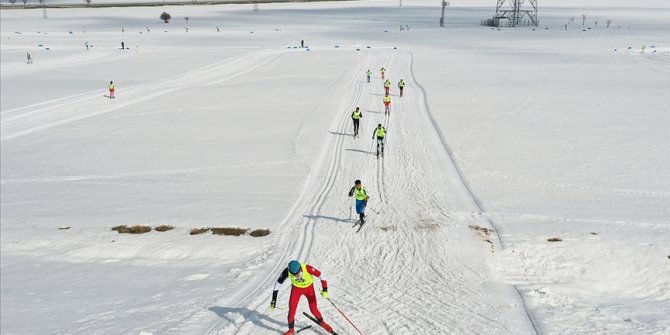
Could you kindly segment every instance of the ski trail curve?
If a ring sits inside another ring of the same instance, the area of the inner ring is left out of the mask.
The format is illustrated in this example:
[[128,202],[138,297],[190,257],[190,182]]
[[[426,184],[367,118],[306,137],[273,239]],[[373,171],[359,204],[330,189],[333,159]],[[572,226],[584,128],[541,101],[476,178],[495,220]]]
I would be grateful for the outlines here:
[[283,53],[275,51],[262,51],[249,54],[244,57],[237,57],[199,68],[179,75],[166,78],[148,85],[129,87],[125,89],[123,95],[117,100],[106,99],[97,95],[76,95],[69,99],[57,99],[49,103],[34,104],[35,108],[23,107],[3,112],[2,121],[0,125],[1,141],[5,142],[53,128],[84,120],[133,106],[138,103],[155,99],[186,87],[202,87],[220,84],[234,79],[268,65],[277,59]]

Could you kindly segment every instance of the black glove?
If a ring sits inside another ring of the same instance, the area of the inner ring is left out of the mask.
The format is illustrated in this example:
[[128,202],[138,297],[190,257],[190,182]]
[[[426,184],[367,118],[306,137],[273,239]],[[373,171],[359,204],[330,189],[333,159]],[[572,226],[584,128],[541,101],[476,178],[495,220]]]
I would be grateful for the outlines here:
[[276,307],[276,303],[278,292],[279,291],[273,291],[273,295],[271,300],[270,307],[273,311]]

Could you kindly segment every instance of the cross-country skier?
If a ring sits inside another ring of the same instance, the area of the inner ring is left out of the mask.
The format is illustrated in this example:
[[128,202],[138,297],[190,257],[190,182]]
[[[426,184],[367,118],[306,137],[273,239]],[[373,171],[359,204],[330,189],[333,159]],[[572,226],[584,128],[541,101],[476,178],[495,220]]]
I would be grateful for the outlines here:
[[33,64],[31,55],[29,54],[31,53],[27,53],[26,58],[27,56],[27,63],[29,64]]
[[383,80],[385,78],[385,74],[386,70],[383,66],[380,70],[381,76]]
[[367,77],[367,82],[370,83],[370,81],[372,73],[370,69],[368,69],[366,73]]
[[361,225],[365,223],[365,210],[369,197],[367,193],[360,180],[355,180],[355,184],[352,188],[349,193],[349,197],[355,196],[356,204],[356,211],[359,216],[360,221],[359,222]]
[[305,263],[301,263],[296,260],[289,261],[288,267],[283,270],[274,285],[272,298],[270,306],[273,311],[276,306],[276,302],[279,288],[288,277],[292,284],[291,292],[289,301],[288,322],[288,331],[283,335],[291,335],[295,334],[294,325],[294,319],[297,306],[301,296],[306,295],[310,310],[322,328],[329,332],[333,331],[332,327],[324,321],[320,312],[317,307],[317,302],[313,284],[315,278],[320,280],[322,289],[321,294],[323,298],[328,299],[327,282],[320,271],[312,266]]
[[114,95],[115,91],[115,86],[113,82],[114,81],[110,81],[109,86],[108,84],[109,94],[109,98],[111,99],[116,97]]
[[391,84],[390,80],[386,79],[385,84],[384,82],[385,93],[388,94],[389,94]]
[[383,157],[384,149],[384,141],[385,135],[387,131],[382,125],[383,124],[378,124],[378,127],[374,129],[372,138],[375,139],[376,136],[377,142],[377,155],[379,158],[380,151],[380,147],[381,149],[381,153]]
[[385,108],[385,115],[388,114],[390,114],[390,103],[391,101],[389,93],[386,93],[383,99],[383,101]]
[[403,90],[405,86],[405,82],[401,79],[398,84],[399,89],[400,93],[399,96],[402,97],[403,95]]
[[360,107],[356,107],[355,111],[352,114],[353,123],[354,129],[354,137],[358,136],[360,119],[362,118],[362,113],[359,108]]

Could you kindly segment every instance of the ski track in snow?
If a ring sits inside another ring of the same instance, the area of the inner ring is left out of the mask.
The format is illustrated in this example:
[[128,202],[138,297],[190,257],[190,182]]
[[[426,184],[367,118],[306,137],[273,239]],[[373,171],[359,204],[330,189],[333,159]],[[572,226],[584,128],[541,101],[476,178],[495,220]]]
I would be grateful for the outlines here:
[[140,102],[158,98],[185,87],[202,87],[216,85],[232,80],[270,64],[281,55],[283,51],[261,51],[228,59],[175,76],[169,77],[149,85],[130,87],[124,90],[122,100],[109,99],[99,96],[93,91],[6,111],[2,113],[2,123],[0,127],[1,136],[0,140],[4,142],[56,127],[124,109]]
[[[189,318],[169,327],[171,333],[186,334],[195,331],[208,334],[259,334],[264,329],[283,332],[287,310],[271,313],[268,320],[251,317],[251,313],[267,314],[272,284],[288,260],[295,258],[306,261],[323,271],[331,286],[331,299],[340,306],[365,334],[412,334],[423,331],[446,333],[538,333],[515,287],[509,286],[509,299],[519,302],[509,311],[500,313],[500,306],[486,301],[482,286],[472,281],[485,281],[481,268],[471,268],[456,253],[458,236],[469,235],[467,223],[493,226],[491,218],[480,215],[456,215],[452,213],[483,212],[483,208],[456,164],[450,149],[430,113],[425,92],[415,79],[412,70],[412,53],[397,51],[370,52],[359,66],[346,74],[356,79],[349,81],[352,91],[335,118],[322,155],[313,169],[300,197],[282,223],[286,228],[277,241],[277,251],[268,261],[268,265],[232,296],[221,297],[214,305],[226,306],[238,314],[225,317],[214,315],[208,308],[194,312]],[[390,116],[383,116],[381,79],[376,76],[370,84],[358,78],[367,68],[374,69],[382,65],[388,67],[389,77],[396,81],[403,76],[407,83],[405,96],[400,99],[392,87],[392,109]],[[352,202],[345,195],[355,179],[361,179],[371,195],[368,220],[358,234],[352,227]],[[374,156],[374,139],[369,146],[366,137],[379,122],[389,128],[384,158]],[[320,300],[319,309],[340,334],[354,333],[353,329],[326,301]],[[436,145],[444,147],[440,168],[449,172],[441,181],[451,186],[435,185],[425,176],[439,173],[428,155]],[[360,133],[365,136],[354,139],[351,132],[350,112],[357,106],[365,111]],[[278,305],[285,306],[290,284],[285,284],[280,291]],[[300,315],[307,307],[303,300],[296,315],[297,327],[304,321]],[[426,259],[421,256],[431,254],[444,255],[438,259]],[[456,199],[456,203],[444,203],[445,194]],[[337,247],[341,253],[328,253]],[[482,242],[481,250],[489,250]],[[419,297],[436,297],[428,300]]]

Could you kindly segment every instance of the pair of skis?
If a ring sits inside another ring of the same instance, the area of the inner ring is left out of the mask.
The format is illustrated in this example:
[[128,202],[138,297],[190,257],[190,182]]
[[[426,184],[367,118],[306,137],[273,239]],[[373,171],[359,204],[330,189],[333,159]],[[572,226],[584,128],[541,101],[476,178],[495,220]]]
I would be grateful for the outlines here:
[[354,228],[357,226],[359,226],[357,230],[356,229],[356,233],[360,232],[360,231],[365,223],[367,222],[364,221],[359,221],[357,222],[351,227]]
[[381,158],[385,157],[384,156],[384,152],[382,148],[381,153],[379,149],[378,148],[376,155],[377,159],[379,159],[381,155]]
[[[303,312],[303,314],[315,323],[321,327],[321,326],[318,320],[312,316],[308,314],[305,312]],[[333,335],[339,335],[334,331],[330,331],[329,333]],[[329,331],[322,327],[327,333]],[[303,330],[308,328],[304,328],[300,330]],[[310,325],[309,327],[311,327]]]

